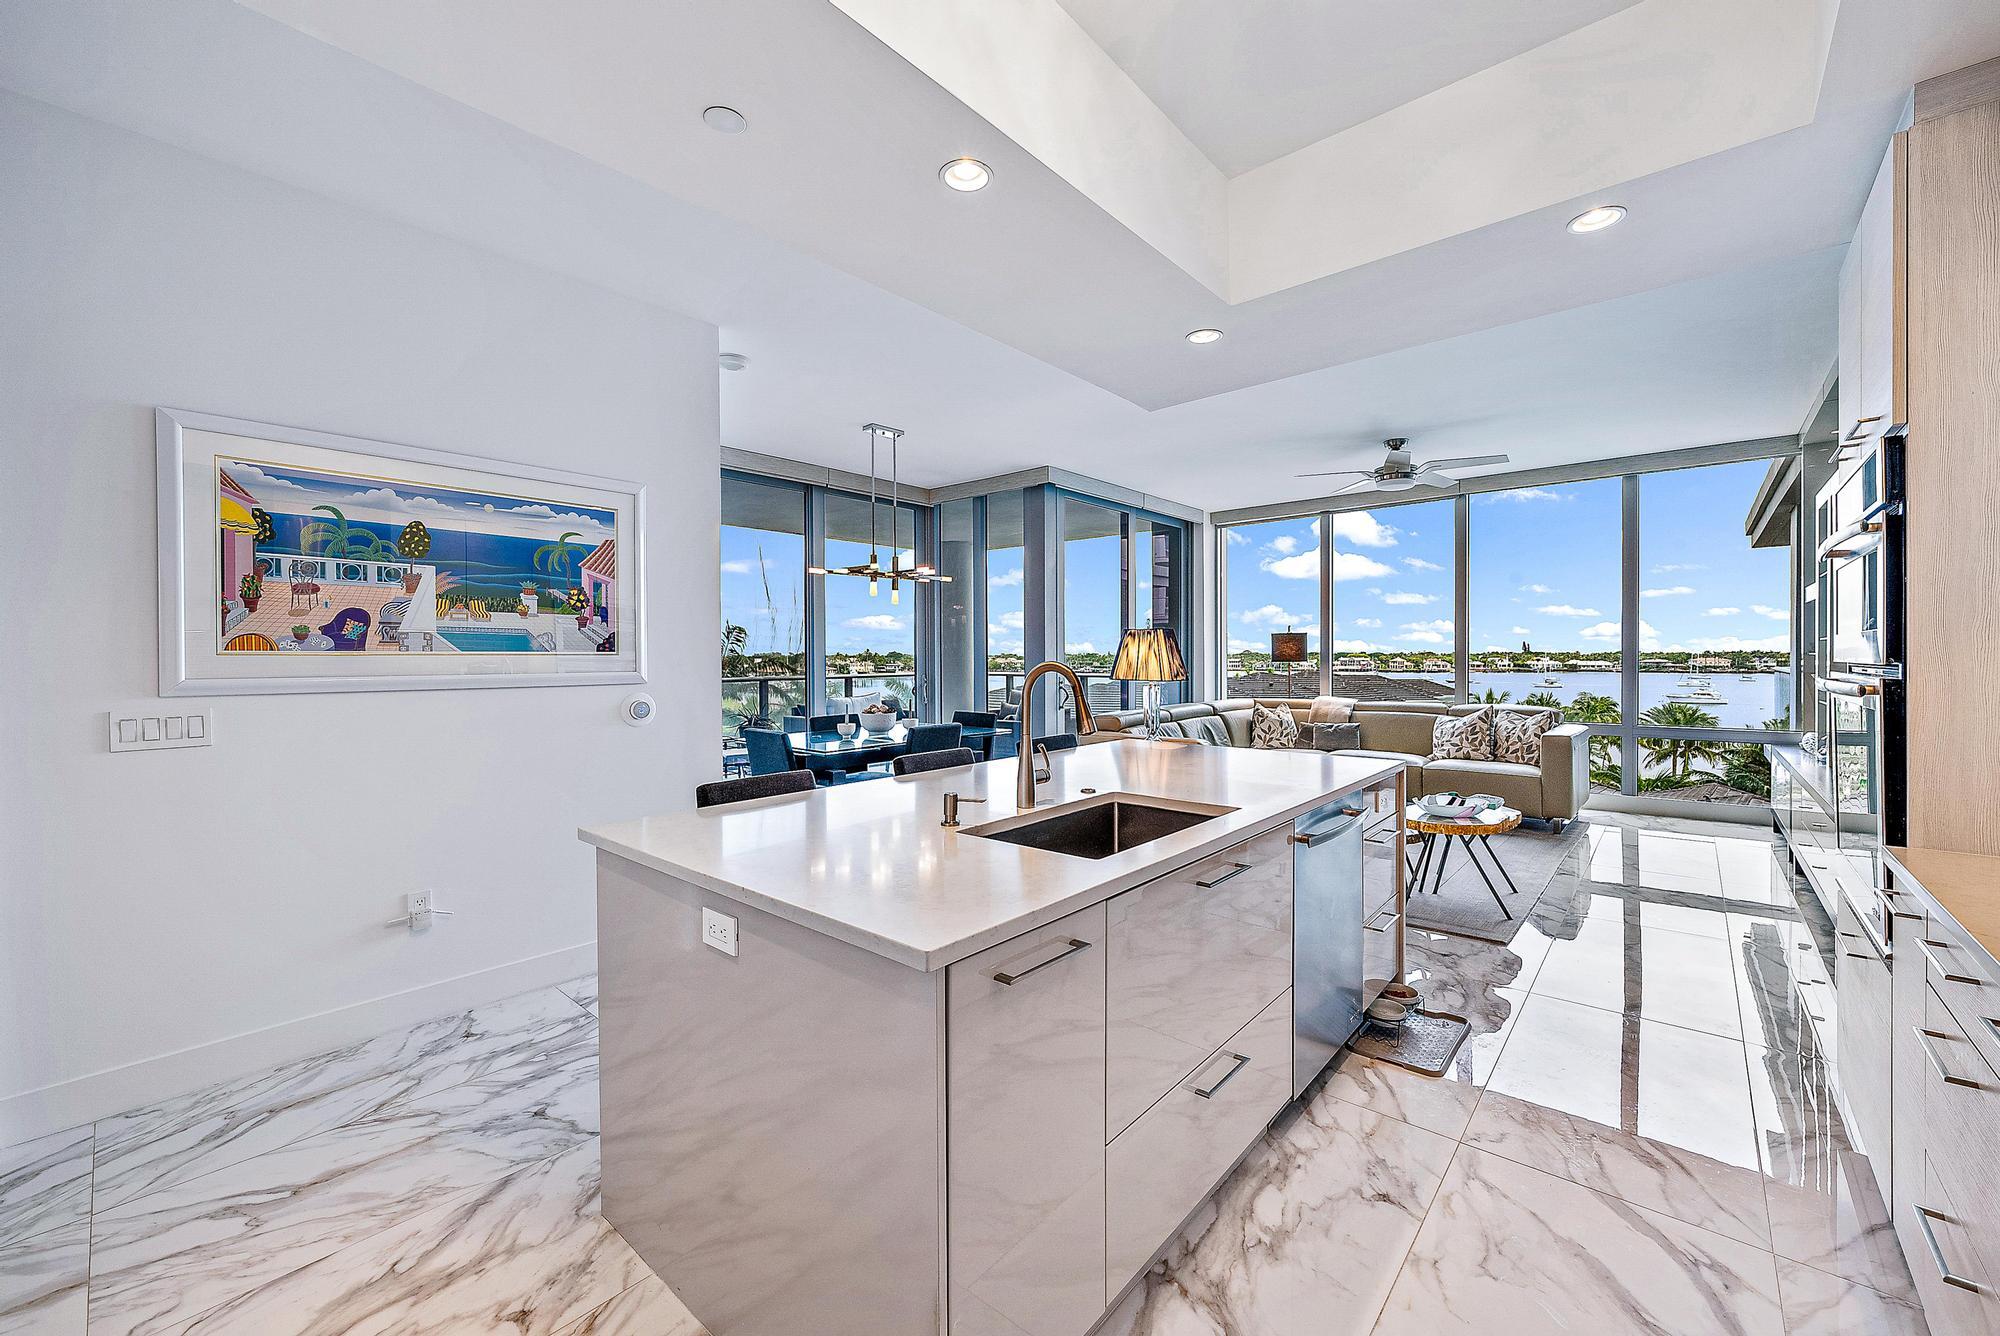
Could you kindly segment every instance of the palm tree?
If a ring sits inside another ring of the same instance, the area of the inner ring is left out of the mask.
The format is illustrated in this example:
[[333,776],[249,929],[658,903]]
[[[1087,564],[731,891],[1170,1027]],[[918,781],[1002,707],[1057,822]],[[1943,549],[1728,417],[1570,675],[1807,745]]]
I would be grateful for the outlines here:
[[721,650],[724,656],[742,655],[746,650],[748,634],[746,628],[733,623],[724,622],[721,632]]
[[1489,687],[1479,699],[1479,703],[1492,704],[1505,703],[1511,701],[1511,692],[1501,691]]
[[560,535],[556,541],[537,547],[532,556],[533,567],[567,579],[568,568],[582,548],[568,541],[581,535],[575,531],[569,531]]
[[1563,706],[1561,700],[1551,692],[1542,691],[1529,694],[1523,698],[1523,704],[1540,708],[1553,709],[1562,712]]
[[303,527],[300,537],[301,550],[310,552],[319,544],[321,554],[327,556],[368,557],[383,545],[379,536],[350,523],[339,509],[331,505],[322,504],[311,507],[313,511],[327,513],[333,517],[332,522],[314,521]]
[[[1640,743],[1650,762],[1667,765],[1669,775],[1690,780],[1695,763],[1718,764],[1726,757],[1729,748],[1724,744],[1708,740],[1645,738]],[[1654,707],[1641,714],[1641,722],[1657,728],[1694,729],[1713,729],[1720,723],[1717,717],[1698,707],[1684,702],[1669,702]]]

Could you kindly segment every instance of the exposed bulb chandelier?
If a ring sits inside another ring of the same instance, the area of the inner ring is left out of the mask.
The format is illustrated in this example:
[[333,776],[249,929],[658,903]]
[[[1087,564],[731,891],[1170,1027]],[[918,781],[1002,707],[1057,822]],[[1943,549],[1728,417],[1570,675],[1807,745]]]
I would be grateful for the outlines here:
[[[951,577],[939,573],[929,564],[900,567],[898,445],[902,430],[870,422],[862,427],[867,435],[870,459],[869,480],[870,550],[867,562],[839,568],[809,567],[809,573],[821,576],[834,575],[868,579],[870,597],[878,596],[880,582],[888,581],[891,604],[900,603],[900,589],[903,584],[918,585],[951,582]],[[891,494],[889,499],[891,562],[887,568],[880,564],[878,552],[879,477],[877,465],[878,448],[886,437],[891,456]]]

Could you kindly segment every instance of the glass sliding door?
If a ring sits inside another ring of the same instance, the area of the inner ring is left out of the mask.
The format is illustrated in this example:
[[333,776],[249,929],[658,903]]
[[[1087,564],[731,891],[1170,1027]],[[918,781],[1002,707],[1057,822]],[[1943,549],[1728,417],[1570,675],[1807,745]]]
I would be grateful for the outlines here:
[[[851,702],[883,701],[910,713],[916,709],[917,599],[911,586],[892,591],[889,582],[830,575],[823,578],[825,618],[825,693],[828,712],[839,712]],[[866,562],[872,549],[882,567],[914,565],[917,519],[913,506],[871,505],[866,497],[830,492],[825,496],[827,568],[837,568]]]
[[1449,498],[1331,514],[1333,549],[1333,614],[1331,688],[1334,695],[1383,700],[1455,698],[1454,501]]
[[[1124,685],[1108,676],[1126,622],[1125,601],[1126,577],[1125,513],[1066,495],[1060,499],[1062,593],[1061,657],[1083,681],[1089,705],[1098,712],[1125,709]],[[1074,727],[1074,713],[1064,709],[1064,728]]]
[[[1594,725],[1592,788],[1620,791],[1623,746],[1617,728],[1622,712],[1623,480],[1613,478],[1483,493],[1472,496],[1468,550],[1471,693],[1473,700],[1541,704],[1563,709],[1566,720]],[[1641,653],[1650,657],[1657,649],[1655,630],[1643,619],[1638,628]]]
[[984,573],[979,553],[980,498],[965,498],[938,506],[938,569],[951,580],[933,587],[937,612],[938,680],[941,719],[949,719],[955,710],[984,710],[984,668],[980,660],[986,635],[980,621],[986,601]]
[[808,697],[804,652],[807,619],[805,489],[793,485],[724,474],[721,483],[720,577],[721,587],[722,724],[725,752],[740,751],[740,729],[746,725],[771,727]]
[[1019,489],[984,497],[986,528],[985,580],[986,584],[986,709],[1011,718],[1018,708],[1021,677],[1025,670],[1025,590],[1030,577],[1025,546],[1024,495]]
[[[1187,583],[1189,535],[1187,524],[1133,512],[1130,527],[1131,544],[1129,598],[1126,620],[1127,627],[1172,629],[1192,672],[1193,659],[1187,625],[1188,594]],[[1162,704],[1174,704],[1189,700],[1189,681],[1162,683],[1160,698]],[[1132,686],[1127,696],[1134,709],[1143,701],[1143,686]]]
[[[1318,518],[1298,518],[1230,526],[1219,531],[1223,571],[1224,696],[1232,697],[1311,696],[1318,691],[1320,667],[1321,560]],[[1306,660],[1291,663],[1273,657],[1274,633],[1299,632],[1306,636]]]

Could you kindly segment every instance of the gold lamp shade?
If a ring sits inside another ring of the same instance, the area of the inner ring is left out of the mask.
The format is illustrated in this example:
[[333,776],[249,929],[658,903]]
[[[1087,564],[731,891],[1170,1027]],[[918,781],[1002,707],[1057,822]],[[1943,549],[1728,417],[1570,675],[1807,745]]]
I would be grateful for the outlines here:
[[1270,659],[1276,663],[1302,663],[1308,661],[1307,633],[1288,631],[1271,635]]
[[1169,628],[1133,628],[1124,632],[1111,671],[1114,680],[1147,682],[1181,681],[1187,679],[1187,672],[1174,632]]

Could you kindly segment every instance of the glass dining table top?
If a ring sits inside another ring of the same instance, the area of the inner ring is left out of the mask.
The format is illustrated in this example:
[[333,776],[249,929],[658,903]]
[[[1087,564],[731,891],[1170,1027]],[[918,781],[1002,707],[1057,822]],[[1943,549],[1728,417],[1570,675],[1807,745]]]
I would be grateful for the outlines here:
[[[794,754],[810,757],[825,757],[879,752],[896,753],[906,747],[912,721],[902,721],[887,733],[875,734],[857,730],[853,738],[843,738],[837,731],[787,732],[787,740]],[[961,732],[962,745],[983,751],[986,742],[1000,731],[993,727],[964,725]]]

